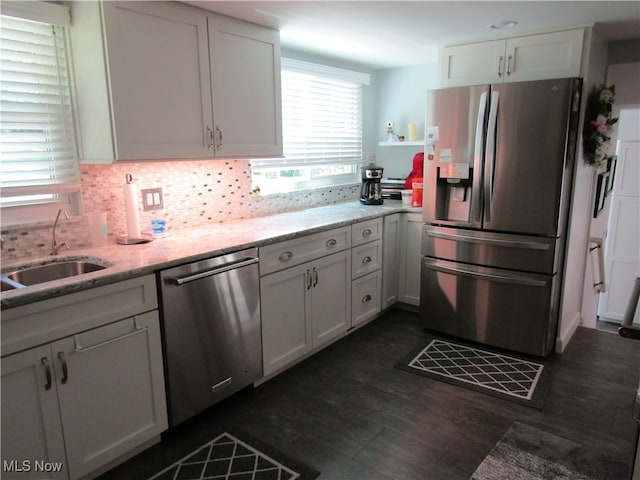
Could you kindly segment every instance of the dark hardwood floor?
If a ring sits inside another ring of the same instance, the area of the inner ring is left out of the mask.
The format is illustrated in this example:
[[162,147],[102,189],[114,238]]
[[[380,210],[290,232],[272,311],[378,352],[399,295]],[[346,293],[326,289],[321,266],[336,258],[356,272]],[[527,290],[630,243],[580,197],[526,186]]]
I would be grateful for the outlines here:
[[319,353],[255,389],[247,389],[164,434],[162,442],[102,476],[101,480],[144,479],[211,439],[212,432],[221,425],[236,426],[294,458],[320,471],[322,480],[447,480],[468,479],[513,421],[519,421],[599,450],[630,463],[635,447],[636,426],[632,419],[633,398],[640,378],[640,344],[608,332],[579,328],[564,353],[550,357],[549,362],[555,372],[543,409],[539,410],[399,370],[393,365],[413,348],[423,344],[427,336],[415,314],[399,310],[393,310]]

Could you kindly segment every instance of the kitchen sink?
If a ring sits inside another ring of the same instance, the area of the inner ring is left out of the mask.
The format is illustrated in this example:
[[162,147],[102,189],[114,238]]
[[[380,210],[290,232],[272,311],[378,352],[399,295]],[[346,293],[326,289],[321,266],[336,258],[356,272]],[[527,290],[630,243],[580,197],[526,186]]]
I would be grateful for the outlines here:
[[21,267],[2,274],[2,291],[63,279],[101,270],[110,266],[109,263],[101,260],[81,258],[55,260],[44,264]]

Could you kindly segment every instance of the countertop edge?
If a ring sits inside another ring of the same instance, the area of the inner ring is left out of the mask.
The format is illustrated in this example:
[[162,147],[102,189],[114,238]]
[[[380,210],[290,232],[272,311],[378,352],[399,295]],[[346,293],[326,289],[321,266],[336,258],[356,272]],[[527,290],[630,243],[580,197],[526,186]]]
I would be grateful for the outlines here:
[[[346,202],[338,204],[236,221],[202,228],[190,233],[198,242],[199,232],[201,239],[217,229],[230,231],[239,230],[244,238],[240,241],[217,239],[215,248],[187,248],[178,254],[172,251],[181,248],[174,245],[180,241],[176,236],[173,240],[174,246],[168,246],[169,253],[164,257],[154,256],[155,250],[160,250],[167,244],[166,239],[158,239],[146,245],[117,246],[113,244],[103,247],[66,251],[67,255],[86,255],[103,258],[111,262],[114,255],[127,257],[125,261],[116,259],[113,266],[100,271],[69,278],[2,292],[0,299],[0,308],[4,310],[98,287],[115,283],[129,279],[155,273],[161,270],[249,248],[258,248],[277,243],[397,213],[421,213],[421,209],[408,206],[399,201],[386,201],[382,206],[364,206],[358,202]],[[37,263],[39,259],[22,259],[3,267],[3,272],[18,263]],[[248,226],[258,230],[252,233]],[[180,236],[182,232],[178,231],[173,235]],[[314,217],[321,220],[313,221]]]

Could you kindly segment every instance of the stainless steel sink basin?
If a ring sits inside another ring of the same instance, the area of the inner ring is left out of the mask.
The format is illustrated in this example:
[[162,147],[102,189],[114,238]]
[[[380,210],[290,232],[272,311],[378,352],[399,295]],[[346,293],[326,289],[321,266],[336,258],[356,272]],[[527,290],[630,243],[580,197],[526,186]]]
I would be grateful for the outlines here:
[[18,288],[76,276],[105,269],[110,265],[106,262],[102,262],[92,259],[65,259],[40,265],[26,266],[7,272],[2,275],[2,291],[10,290],[14,288]]

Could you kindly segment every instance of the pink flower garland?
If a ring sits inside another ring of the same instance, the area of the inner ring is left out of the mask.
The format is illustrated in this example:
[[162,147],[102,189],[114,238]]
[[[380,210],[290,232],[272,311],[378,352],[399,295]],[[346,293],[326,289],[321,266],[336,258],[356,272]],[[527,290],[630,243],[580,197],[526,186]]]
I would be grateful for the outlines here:
[[619,119],[612,117],[612,109],[615,93],[615,86],[595,88],[588,99],[583,134],[583,146],[585,161],[598,169],[606,167],[607,161],[611,147],[611,134],[614,126]]

